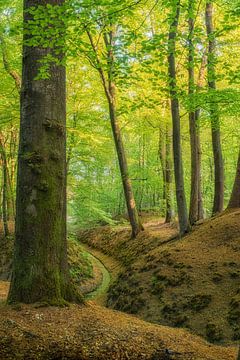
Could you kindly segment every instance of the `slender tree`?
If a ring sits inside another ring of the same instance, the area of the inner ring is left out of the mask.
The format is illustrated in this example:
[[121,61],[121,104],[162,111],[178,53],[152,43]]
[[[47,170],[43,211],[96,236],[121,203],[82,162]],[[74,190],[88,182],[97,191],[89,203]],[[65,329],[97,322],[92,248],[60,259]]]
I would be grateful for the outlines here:
[[237,167],[235,181],[233,187],[231,197],[228,206],[228,208],[239,208],[240,206],[240,148],[239,151]]
[[169,75],[169,83],[171,103],[171,108],[173,128],[173,143],[174,165],[176,192],[180,233],[182,235],[189,231],[189,225],[187,207],[184,185],[183,165],[182,160],[181,137],[180,114],[180,109],[178,96],[177,92],[176,67],[175,55],[177,30],[179,21],[180,11],[180,1],[172,1],[172,18],[170,26],[169,36],[168,41],[168,53]]
[[165,186],[166,204],[166,210],[165,221],[166,223],[170,223],[172,221],[173,217],[173,171],[172,166],[173,168],[172,161],[172,153],[171,149],[172,143],[172,137],[171,130],[168,123],[166,125],[166,144],[165,142],[166,150],[166,176],[165,180],[166,180]]
[[[214,161],[214,195],[213,214],[223,211],[224,195],[224,168],[221,141],[220,121],[219,116],[219,111],[217,103],[211,98],[210,109],[211,123],[212,137],[212,141]],[[216,73],[215,69],[216,59],[216,42],[213,21],[213,1],[207,1],[205,14],[207,34],[208,36],[208,62],[207,66],[208,70],[208,85],[210,94],[214,94],[216,87]]]
[[[35,80],[39,70],[40,62],[46,55],[54,53],[54,49],[45,48],[38,46],[31,47],[24,45],[23,50],[20,139],[18,161],[15,246],[14,253],[13,272],[8,301],[10,303],[18,302],[31,303],[44,301],[49,304],[61,304],[66,300],[74,300],[75,293],[70,282],[67,260],[66,223],[66,115],[65,67],[55,64],[50,65],[50,78],[45,80]],[[24,0],[24,24],[26,25],[32,18],[28,10],[36,5],[35,0]],[[48,4],[55,6],[61,6],[64,0],[39,0],[36,4],[44,7]],[[24,40],[29,40],[29,36],[25,35]]]
[[132,237],[135,238],[139,232],[143,230],[143,227],[140,221],[137,210],[132,187],[131,180],[129,175],[127,159],[118,118],[117,115],[116,92],[116,88],[114,80],[114,72],[115,68],[114,63],[114,50],[116,33],[114,29],[114,25],[110,25],[111,28],[108,32],[104,31],[103,36],[107,59],[107,75],[101,64],[98,54],[97,47],[94,43],[93,37],[90,31],[86,31],[93,51],[95,55],[96,67],[98,70],[103,86],[108,103],[109,108],[109,112],[113,136],[115,144],[119,165],[121,176],[129,218],[132,230]]
[[[189,113],[190,144],[191,146],[191,191],[189,213],[189,221],[191,225],[197,222],[200,218],[199,209],[199,205],[201,193],[201,188],[199,188],[201,184],[200,179],[201,175],[200,164],[200,140],[196,112],[194,108],[193,104],[191,104],[192,108]],[[189,96],[191,103],[195,92],[195,67],[194,69],[195,62],[194,35],[194,18],[195,0],[189,0],[188,7],[188,17],[189,31],[188,46],[189,50],[188,59],[188,78]]]

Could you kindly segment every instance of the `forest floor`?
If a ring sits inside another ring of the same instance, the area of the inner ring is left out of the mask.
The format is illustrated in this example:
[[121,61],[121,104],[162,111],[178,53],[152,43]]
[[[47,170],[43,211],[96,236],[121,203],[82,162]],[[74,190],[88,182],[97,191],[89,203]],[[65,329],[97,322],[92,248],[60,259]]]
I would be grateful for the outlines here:
[[129,359],[136,360],[146,359],[157,360],[165,359],[204,360],[237,360],[237,347],[222,347],[207,343],[206,341],[183,330],[150,324],[129,315],[101,307],[90,301],[81,306],[74,305],[64,308],[36,308],[24,305],[13,307],[0,305],[0,360],[30,359],[35,360],[62,359],[83,360],[87,359],[112,360],[125,360]]
[[111,287],[108,294],[107,307],[136,315],[146,321],[163,325],[186,328],[193,333],[204,337],[209,341],[224,344],[239,342],[240,336],[240,210],[231,212],[226,212],[212,219],[207,220],[195,227],[191,233],[180,240],[176,238],[177,230],[175,225],[165,225],[162,220],[147,219],[144,225],[146,230],[135,240],[129,239],[129,228],[120,226],[113,228],[106,226],[101,228],[84,231],[80,231],[78,235],[81,242],[87,242],[89,246],[117,259],[125,267]]
[[[175,226],[166,225],[160,220],[148,219],[143,233],[135,240],[130,240],[128,227],[119,226],[114,228],[105,227],[78,233],[81,240],[89,244],[82,247],[85,261],[88,253],[92,256],[85,264],[87,274],[89,270],[89,260],[92,262],[92,274],[95,281],[90,278],[81,284],[91,292],[96,301],[87,301],[83,306],[73,305],[63,308],[37,308],[33,306],[22,305],[11,307],[4,304],[8,291],[8,281],[0,282],[0,360],[31,359],[84,359],[116,360],[141,359],[228,360],[237,360],[238,344],[233,342],[223,345],[228,338],[218,339],[222,344],[211,344],[192,333],[200,333],[204,327],[204,319],[209,324],[210,317],[213,325],[210,329],[215,337],[219,334],[218,321],[224,322],[223,332],[229,315],[229,302],[233,304],[231,316],[232,326],[227,323],[232,333],[237,326],[234,321],[239,319],[238,297],[240,260],[239,255],[239,223],[240,211],[227,214],[202,224],[194,229],[193,233],[179,241],[176,237],[177,231]],[[74,254],[77,249],[74,241],[70,255],[74,270],[78,269],[78,261]],[[106,304],[126,312],[135,313],[137,317],[100,306]],[[216,281],[211,279],[216,272],[223,276]],[[185,321],[175,324],[174,317],[181,319],[183,315]],[[146,319],[162,325],[148,323],[138,318]],[[111,285],[107,299],[106,292],[110,281]],[[189,306],[183,306],[183,301],[189,300]],[[161,310],[165,307],[167,317]],[[187,327],[181,330],[175,326]],[[175,327],[167,327],[166,322]]]

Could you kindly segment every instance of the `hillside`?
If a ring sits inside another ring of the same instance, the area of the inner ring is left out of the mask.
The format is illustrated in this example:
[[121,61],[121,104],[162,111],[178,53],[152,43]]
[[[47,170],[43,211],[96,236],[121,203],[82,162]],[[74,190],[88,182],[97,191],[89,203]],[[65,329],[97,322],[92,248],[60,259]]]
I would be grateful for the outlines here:
[[101,307],[91,302],[81,306],[73,305],[67,308],[36,308],[32,306],[0,307],[0,360],[28,359],[33,360],[38,359],[47,360],[60,359],[85,360],[89,359],[110,360],[139,360],[143,359],[156,360],[179,359],[190,360],[235,360],[237,355],[237,347],[225,348],[211,345],[200,338],[192,335],[183,330],[153,325],[127,315]]
[[129,240],[129,229],[120,227],[113,229],[108,227],[79,233],[80,240],[87,243],[91,246],[97,248],[121,261],[125,268],[111,287],[109,292],[107,305],[112,308],[134,314],[145,320],[155,323],[171,326],[188,328],[192,332],[202,336],[213,342],[228,342],[240,339],[240,210],[227,212],[194,228],[192,233],[180,240],[176,238],[176,228],[157,221],[147,222],[145,232],[134,240]]

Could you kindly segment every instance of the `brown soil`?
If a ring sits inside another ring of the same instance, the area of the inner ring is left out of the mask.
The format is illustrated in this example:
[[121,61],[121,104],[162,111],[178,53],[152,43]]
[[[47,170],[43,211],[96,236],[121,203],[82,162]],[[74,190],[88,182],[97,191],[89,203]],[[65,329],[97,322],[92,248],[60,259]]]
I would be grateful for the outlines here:
[[176,238],[176,226],[165,225],[160,221],[152,221],[145,224],[145,231],[135,240],[129,240],[129,229],[119,227],[114,229],[106,228],[79,233],[80,239],[121,261],[128,268],[119,277],[110,290],[108,300],[108,307],[134,314],[145,320],[160,324],[178,327],[185,327],[197,334],[205,337],[210,341],[223,343],[240,339],[240,210],[227,212],[213,219],[204,222],[193,229],[192,233],[180,240]]
[[73,305],[68,308],[36,308],[24,305],[13,308],[5,306],[0,306],[0,359],[5,360],[26,359],[33,360],[40,359],[44,360],[53,359],[95,359],[114,360],[167,359],[202,360],[206,359],[219,360],[235,360],[237,356],[237,347],[227,348],[210,345],[200,338],[192,335],[183,330],[175,329],[149,324],[130,316],[98,306],[90,302],[82,306]]

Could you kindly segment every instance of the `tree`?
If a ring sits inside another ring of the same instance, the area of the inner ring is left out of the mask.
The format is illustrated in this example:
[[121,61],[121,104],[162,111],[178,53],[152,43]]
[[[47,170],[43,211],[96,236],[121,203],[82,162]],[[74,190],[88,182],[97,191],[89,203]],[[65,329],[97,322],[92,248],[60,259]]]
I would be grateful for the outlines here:
[[228,208],[239,208],[240,206],[240,151],[239,149],[238,161],[237,166],[236,175],[234,183],[230,200],[228,206]]
[[[76,294],[72,287],[69,278],[67,258],[66,225],[66,115],[65,67],[53,62],[49,69],[49,79],[36,80],[40,66],[40,61],[49,54],[53,54],[56,49],[45,48],[37,45],[31,47],[24,44],[23,49],[20,139],[18,159],[16,214],[16,231],[12,280],[8,299],[9,303],[20,302],[31,303],[44,301],[49,304],[62,304],[65,300],[73,301]],[[24,0],[24,25],[27,26],[29,20],[33,19],[28,10],[36,4],[33,0]],[[63,4],[63,0],[40,0],[37,4],[45,7],[48,4],[58,7]],[[28,41],[31,36],[25,32],[24,41]],[[56,36],[65,36],[61,29],[60,31]]]
[[175,181],[179,223],[180,230],[180,234],[183,235],[189,231],[189,227],[186,198],[184,187],[183,165],[182,160],[181,138],[180,119],[180,109],[178,96],[176,86],[177,88],[175,57],[176,43],[177,29],[179,21],[180,9],[180,1],[173,1],[172,8],[172,17],[170,27],[168,42],[168,53],[169,75],[169,83],[171,103],[171,108],[173,128],[173,143],[174,165]]
[[[132,238],[135,238],[143,228],[139,218],[134,197],[131,181],[129,174],[128,165],[120,127],[117,115],[116,94],[116,86],[114,81],[115,75],[114,49],[116,45],[116,25],[111,24],[111,20],[109,24],[104,24],[103,28],[100,32],[103,33],[103,41],[105,48],[105,52],[106,56],[105,61],[107,64],[105,72],[98,54],[98,47],[94,42],[94,40],[90,30],[87,30],[87,34],[95,57],[96,67],[99,73],[100,77],[108,103],[109,109],[109,113],[113,136],[118,159],[121,176],[129,218],[132,230]],[[105,30],[107,25],[110,29]],[[98,36],[101,37],[101,34]]]
[[[191,148],[191,191],[189,213],[189,221],[191,225],[192,225],[202,217],[202,211],[200,210],[201,204],[201,161],[200,156],[201,152],[200,145],[200,139],[198,125],[198,114],[195,110],[193,104],[191,104],[192,109],[190,110],[189,115],[190,142]],[[192,102],[195,92],[195,62],[194,35],[195,21],[194,16],[195,4],[195,0],[189,0],[188,7],[188,21],[189,27],[188,50],[188,76],[189,74],[188,84],[189,100]]]
[[[210,107],[211,126],[212,134],[212,142],[214,161],[214,201],[212,213],[215,214],[223,210],[224,196],[224,168],[222,151],[221,142],[220,121],[219,116],[219,111],[217,101],[216,103],[213,97],[211,100]],[[216,73],[215,69],[216,59],[216,42],[213,21],[213,5],[212,1],[207,1],[206,6],[205,16],[207,33],[208,37],[208,62],[207,66],[208,70],[208,85],[210,93],[214,96],[214,92],[216,91]]]

